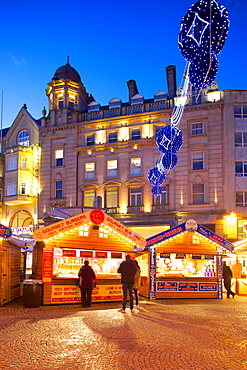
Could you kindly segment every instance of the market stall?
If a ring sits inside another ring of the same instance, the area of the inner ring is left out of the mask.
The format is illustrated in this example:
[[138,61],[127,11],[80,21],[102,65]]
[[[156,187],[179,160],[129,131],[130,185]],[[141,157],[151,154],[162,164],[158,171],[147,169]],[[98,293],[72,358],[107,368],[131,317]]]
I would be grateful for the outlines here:
[[235,254],[233,255],[229,255],[229,259],[232,263],[232,270],[234,279],[232,280],[235,282],[236,286],[236,294],[241,295],[247,295],[247,239],[243,239],[234,243],[234,250]]
[[151,299],[162,298],[222,298],[222,254],[224,250],[233,251],[234,247],[231,243],[199,224],[194,220],[188,220],[187,222],[147,239],[147,248],[149,251],[148,262],[149,270],[148,277],[144,280],[144,285],[140,290],[140,294]]
[[125,258],[126,253],[131,254],[134,256],[144,250],[146,243],[145,239],[100,210],[94,209],[39,229],[34,232],[34,237],[37,241],[33,254],[33,275],[35,279],[42,279],[43,283],[43,304],[52,304],[80,302],[80,290],[78,286],[78,271],[87,259],[97,275],[98,281],[96,288],[93,291],[92,302],[113,301],[121,301],[122,297],[122,293],[120,281],[120,276],[117,272],[119,265]]

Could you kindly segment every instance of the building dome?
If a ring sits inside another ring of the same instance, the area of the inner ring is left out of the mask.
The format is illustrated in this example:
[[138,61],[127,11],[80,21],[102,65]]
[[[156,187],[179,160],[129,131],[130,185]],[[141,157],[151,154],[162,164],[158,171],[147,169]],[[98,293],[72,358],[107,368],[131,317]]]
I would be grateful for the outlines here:
[[67,63],[67,64],[58,68],[56,71],[54,75],[53,80],[68,79],[72,80],[73,82],[82,83],[81,80],[79,73],[69,64],[69,57]]

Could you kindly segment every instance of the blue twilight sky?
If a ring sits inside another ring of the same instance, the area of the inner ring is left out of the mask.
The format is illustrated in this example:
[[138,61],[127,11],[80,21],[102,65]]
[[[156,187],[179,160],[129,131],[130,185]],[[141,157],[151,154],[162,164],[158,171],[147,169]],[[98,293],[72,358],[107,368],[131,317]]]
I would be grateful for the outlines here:
[[[70,63],[79,73],[86,90],[102,105],[107,105],[109,100],[115,97],[125,102],[129,99],[126,80],[135,79],[140,93],[145,99],[152,98],[154,94],[160,90],[168,91],[165,69],[169,65],[177,65],[177,84],[180,85],[185,62],[178,48],[177,39],[181,20],[189,8],[193,4],[193,0],[179,0],[175,1],[165,0],[96,0],[92,1],[80,0],[41,0],[11,0],[1,2],[0,9],[0,93],[3,94],[2,127],[10,127],[24,102],[28,105],[28,110],[35,119],[40,118],[43,107],[48,105],[45,90],[57,68],[67,63],[67,56],[70,56]],[[247,89],[247,30],[246,26],[247,12],[247,0],[221,0],[220,2],[228,8],[231,23],[229,34],[222,52],[218,55],[219,63],[219,71],[216,78],[220,89]]]

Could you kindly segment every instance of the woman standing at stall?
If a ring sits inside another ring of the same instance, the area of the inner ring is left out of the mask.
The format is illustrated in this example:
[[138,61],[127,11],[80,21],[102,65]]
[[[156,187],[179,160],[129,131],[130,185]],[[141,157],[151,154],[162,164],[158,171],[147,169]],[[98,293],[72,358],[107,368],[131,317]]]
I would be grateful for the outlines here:
[[133,287],[134,294],[135,300],[135,307],[139,307],[139,297],[138,290],[141,286],[141,270],[137,261],[135,259],[134,263],[135,262],[137,269],[135,275],[135,281]]
[[79,285],[81,292],[82,307],[90,307],[91,305],[92,296],[92,292],[94,285],[94,280],[96,280],[96,276],[88,261],[85,261],[83,266],[80,269],[78,274],[79,280]]

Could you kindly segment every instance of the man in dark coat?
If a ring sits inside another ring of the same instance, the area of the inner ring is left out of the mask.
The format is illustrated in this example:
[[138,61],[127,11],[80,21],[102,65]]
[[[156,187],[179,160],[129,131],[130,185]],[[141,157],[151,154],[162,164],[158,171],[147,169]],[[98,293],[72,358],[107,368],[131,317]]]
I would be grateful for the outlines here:
[[126,259],[120,265],[118,269],[118,273],[121,273],[122,293],[123,291],[122,308],[118,311],[124,313],[125,313],[125,311],[127,300],[127,295],[129,292],[130,302],[130,309],[132,313],[133,311],[133,287],[135,280],[135,275],[137,268],[136,263],[132,260],[130,259],[130,255],[126,255]]
[[231,294],[234,299],[235,293],[231,291],[231,287],[232,271],[230,267],[226,265],[226,261],[223,261],[223,274],[224,286],[227,292],[227,299],[228,297],[229,299]]
[[89,307],[91,306],[91,302],[92,292],[94,285],[94,281],[96,278],[96,276],[88,261],[85,261],[83,266],[80,269],[78,274],[79,280],[79,286],[81,290],[81,294],[82,306],[85,307]]

